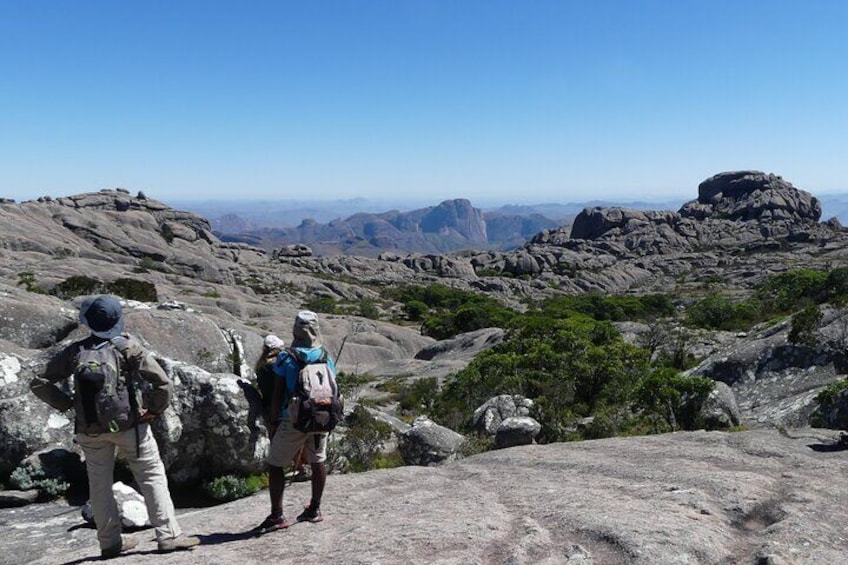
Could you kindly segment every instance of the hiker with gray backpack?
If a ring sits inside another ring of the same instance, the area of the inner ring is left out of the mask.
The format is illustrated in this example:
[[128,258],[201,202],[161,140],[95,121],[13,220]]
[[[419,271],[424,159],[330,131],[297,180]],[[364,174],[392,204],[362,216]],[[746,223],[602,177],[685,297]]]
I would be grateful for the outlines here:
[[328,434],[343,417],[343,403],[337,387],[335,363],[323,346],[316,313],[302,310],[294,320],[292,347],[282,352],[272,366],[276,375],[269,428],[271,443],[268,458],[271,513],[254,531],[264,533],[286,528],[290,525],[283,513],[283,497],[285,485],[285,467],[291,464],[298,451],[303,447],[311,469],[311,500],[297,517],[298,522],[306,521],[316,523],[323,520],[320,506],[327,475],[326,464]]
[[[183,535],[177,522],[164,467],[149,424],[169,407],[173,384],[155,359],[138,341],[123,332],[124,322],[121,304],[115,296],[104,295],[86,299],[80,307],[79,320],[92,331],[89,336],[64,348],[49,361],[43,375],[34,379],[29,387],[35,395],[58,410],[75,409],[75,442],[82,447],[85,457],[90,499],[102,557],[114,557],[137,546],[138,538],[123,535],[119,510],[112,491],[116,449],[127,462],[141,490],[157,540],[160,553],[190,549],[200,543],[199,537]],[[74,393],[72,398],[55,384],[72,377]],[[142,397],[137,379],[144,379],[151,390]]]

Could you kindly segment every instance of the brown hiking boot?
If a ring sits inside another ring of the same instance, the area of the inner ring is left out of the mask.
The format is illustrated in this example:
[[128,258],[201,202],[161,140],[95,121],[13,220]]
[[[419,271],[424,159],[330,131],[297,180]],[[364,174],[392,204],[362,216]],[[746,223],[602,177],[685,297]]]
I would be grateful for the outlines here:
[[181,535],[174,538],[165,539],[158,542],[158,548],[159,552],[168,552],[184,550],[188,550],[193,548],[201,543],[200,539],[196,536],[189,536]]
[[101,549],[101,556],[105,558],[110,558],[119,556],[119,555],[136,547],[139,542],[137,538],[133,536],[122,536],[121,546],[114,546],[109,548]]

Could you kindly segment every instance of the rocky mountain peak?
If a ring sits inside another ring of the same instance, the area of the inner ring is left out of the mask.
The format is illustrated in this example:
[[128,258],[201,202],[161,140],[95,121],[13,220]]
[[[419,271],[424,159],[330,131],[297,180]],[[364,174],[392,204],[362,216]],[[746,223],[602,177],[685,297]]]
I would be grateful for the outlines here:
[[486,224],[481,211],[473,207],[470,201],[466,199],[455,199],[444,201],[432,209],[423,216],[420,223],[422,231],[426,233],[442,233],[447,234],[453,232],[459,234],[470,242],[483,244],[487,243]]
[[821,203],[808,192],[796,188],[780,176],[757,171],[720,172],[704,181],[698,186],[698,199],[684,205],[680,210],[681,216],[702,219],[710,216],[733,220],[750,221],[788,220],[795,221],[818,221],[821,216]]

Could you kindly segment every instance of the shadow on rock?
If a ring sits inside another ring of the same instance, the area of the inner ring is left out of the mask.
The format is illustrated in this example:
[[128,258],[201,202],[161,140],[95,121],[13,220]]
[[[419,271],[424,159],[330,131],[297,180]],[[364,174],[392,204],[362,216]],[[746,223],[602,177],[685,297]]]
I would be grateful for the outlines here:
[[249,529],[248,531],[232,533],[228,532],[223,532],[213,533],[206,535],[198,535],[201,541],[201,546],[210,545],[214,545],[249,539],[261,536],[263,533]]
[[836,441],[829,443],[808,444],[808,447],[813,450],[819,452],[834,452],[848,450],[848,434],[843,433]]

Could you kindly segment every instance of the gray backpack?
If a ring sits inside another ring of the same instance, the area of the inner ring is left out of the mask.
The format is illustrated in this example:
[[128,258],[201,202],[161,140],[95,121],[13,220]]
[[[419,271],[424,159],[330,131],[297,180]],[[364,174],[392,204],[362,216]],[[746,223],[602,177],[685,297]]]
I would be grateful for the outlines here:
[[74,380],[77,399],[77,418],[78,432],[90,434],[124,431],[136,426],[138,414],[137,402],[129,373],[123,370],[124,354],[128,346],[127,338],[119,336],[88,347],[80,346],[75,362]]
[[343,418],[344,403],[338,389],[334,372],[327,363],[327,352],[323,349],[320,359],[314,362],[309,363],[297,349],[293,348],[288,351],[299,366],[299,370],[294,393],[288,401],[288,413],[294,428],[304,433],[326,433],[332,431]]

